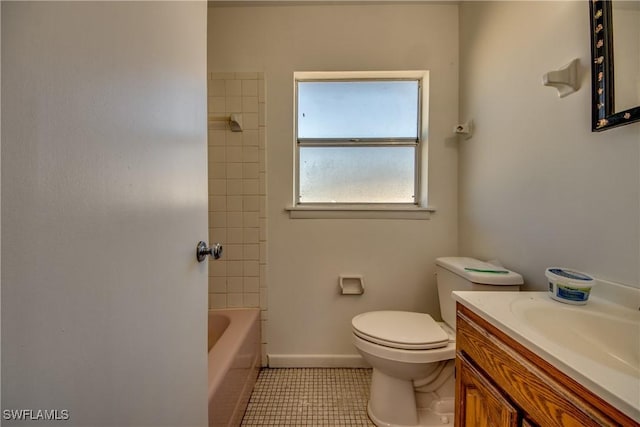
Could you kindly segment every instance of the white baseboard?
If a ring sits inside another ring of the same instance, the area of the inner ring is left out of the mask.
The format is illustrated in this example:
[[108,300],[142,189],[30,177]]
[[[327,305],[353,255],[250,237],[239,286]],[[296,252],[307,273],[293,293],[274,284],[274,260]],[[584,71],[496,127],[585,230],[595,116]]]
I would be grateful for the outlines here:
[[370,365],[359,355],[343,354],[339,355],[327,354],[268,354],[268,366],[271,368],[370,368]]

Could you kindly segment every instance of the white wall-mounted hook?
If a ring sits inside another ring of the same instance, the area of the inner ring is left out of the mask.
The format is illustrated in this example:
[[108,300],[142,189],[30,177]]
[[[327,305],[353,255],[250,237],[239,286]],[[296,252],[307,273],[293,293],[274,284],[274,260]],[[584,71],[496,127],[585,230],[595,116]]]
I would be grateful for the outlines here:
[[562,98],[578,90],[579,88],[578,71],[579,59],[576,58],[568,64],[560,69],[555,71],[551,71],[543,75],[543,85],[554,87],[558,90],[559,97]]
[[454,133],[459,135],[463,135],[465,139],[470,139],[473,133],[473,122],[474,121],[470,120],[469,121],[456,125],[453,130]]

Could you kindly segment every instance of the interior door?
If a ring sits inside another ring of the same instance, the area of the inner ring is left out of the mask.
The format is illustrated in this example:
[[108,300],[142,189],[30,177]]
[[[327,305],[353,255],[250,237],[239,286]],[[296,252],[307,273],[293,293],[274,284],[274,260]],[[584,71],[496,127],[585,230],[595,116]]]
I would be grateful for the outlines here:
[[[47,425],[47,418],[59,419],[51,423],[78,426],[201,426],[207,424],[206,347],[207,263],[196,262],[196,243],[207,237],[206,111],[206,2],[2,2],[2,191],[2,408],[5,425],[34,425]],[[21,415],[26,421],[10,421]]]

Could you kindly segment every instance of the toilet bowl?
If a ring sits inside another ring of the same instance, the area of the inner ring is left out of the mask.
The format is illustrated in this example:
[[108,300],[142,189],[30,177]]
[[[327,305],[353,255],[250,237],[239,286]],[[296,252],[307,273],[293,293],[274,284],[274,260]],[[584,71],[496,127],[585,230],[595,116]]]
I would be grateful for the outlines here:
[[[446,425],[452,422],[453,410],[453,395],[443,396],[434,393],[437,389],[431,392],[431,398],[424,405],[418,405],[416,388],[414,382],[422,380],[421,388],[425,388],[437,382],[447,373],[452,376],[453,360],[455,356],[455,333],[444,324],[435,322],[429,314],[398,311],[376,311],[361,314],[352,319],[353,342],[358,351],[373,368],[369,401],[367,410],[370,418],[378,426],[388,426]],[[435,405],[445,412],[435,412],[429,408]],[[451,365],[450,369],[446,369],[447,364]]]
[[352,318],[352,340],[357,350],[373,369],[368,407],[368,415],[378,427],[431,426],[452,426],[453,420],[455,387],[454,381],[455,337],[455,304],[451,296],[452,290],[518,290],[523,278],[518,274],[471,258],[449,257],[436,259],[437,283],[443,322],[436,322],[429,314],[404,311],[391,311],[385,310],[362,313]]

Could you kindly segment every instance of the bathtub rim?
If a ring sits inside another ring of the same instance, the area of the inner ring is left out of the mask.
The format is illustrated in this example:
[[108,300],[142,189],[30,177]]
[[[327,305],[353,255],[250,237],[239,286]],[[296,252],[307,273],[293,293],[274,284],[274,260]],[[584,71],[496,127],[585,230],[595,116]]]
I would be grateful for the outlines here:
[[218,314],[228,316],[230,319],[229,325],[213,347],[208,353],[208,399],[211,400],[219,387],[225,376],[224,374],[229,371],[234,361],[234,357],[240,350],[245,340],[249,334],[254,323],[259,322],[260,308],[228,308],[226,309],[212,309],[208,310],[208,316],[212,314]]

